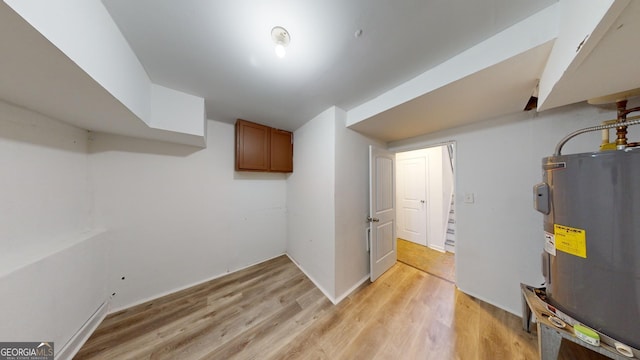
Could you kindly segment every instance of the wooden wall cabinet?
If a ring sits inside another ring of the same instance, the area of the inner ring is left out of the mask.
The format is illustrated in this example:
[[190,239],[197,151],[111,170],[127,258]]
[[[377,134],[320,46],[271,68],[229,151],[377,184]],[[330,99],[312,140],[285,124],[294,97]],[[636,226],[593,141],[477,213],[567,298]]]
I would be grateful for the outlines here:
[[243,171],[293,172],[293,133],[286,131],[272,128],[244,120],[238,119],[236,123],[236,170]]

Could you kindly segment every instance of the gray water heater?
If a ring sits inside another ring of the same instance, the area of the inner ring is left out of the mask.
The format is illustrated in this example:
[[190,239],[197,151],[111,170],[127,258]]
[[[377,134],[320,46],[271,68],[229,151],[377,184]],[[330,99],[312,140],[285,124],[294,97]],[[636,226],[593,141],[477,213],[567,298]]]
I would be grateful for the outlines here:
[[543,182],[534,187],[535,208],[544,214],[545,248],[543,255],[543,272],[547,286],[547,294],[552,305],[590,327],[635,348],[640,348],[640,148],[630,148],[623,150],[551,156],[543,159]]

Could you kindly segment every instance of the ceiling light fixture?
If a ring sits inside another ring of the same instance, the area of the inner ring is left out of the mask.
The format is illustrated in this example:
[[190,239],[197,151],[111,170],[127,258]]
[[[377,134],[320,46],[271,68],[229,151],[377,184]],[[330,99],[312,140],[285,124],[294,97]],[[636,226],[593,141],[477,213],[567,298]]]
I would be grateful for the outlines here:
[[287,30],[280,26],[275,26],[271,31],[271,36],[273,41],[276,45],[275,50],[276,55],[280,58],[284,58],[286,54],[286,48],[290,42],[290,36]]

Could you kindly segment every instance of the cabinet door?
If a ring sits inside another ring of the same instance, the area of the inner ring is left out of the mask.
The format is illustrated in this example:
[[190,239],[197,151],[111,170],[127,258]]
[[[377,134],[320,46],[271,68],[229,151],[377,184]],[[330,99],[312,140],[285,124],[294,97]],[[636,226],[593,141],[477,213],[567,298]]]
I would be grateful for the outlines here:
[[270,170],[276,172],[293,172],[293,133],[286,131],[271,128],[270,141],[271,143]]
[[270,144],[270,128],[266,126],[239,119],[236,123],[236,170],[270,171],[270,158],[269,154]]

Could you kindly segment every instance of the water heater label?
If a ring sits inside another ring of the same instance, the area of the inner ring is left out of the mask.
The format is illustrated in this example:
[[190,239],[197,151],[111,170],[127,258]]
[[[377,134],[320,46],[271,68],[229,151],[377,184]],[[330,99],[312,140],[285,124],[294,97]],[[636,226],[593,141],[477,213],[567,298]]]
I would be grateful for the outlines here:
[[554,234],[545,231],[544,233],[545,239],[544,248],[546,252],[554,256],[556,256],[555,238]]
[[554,228],[555,248],[566,253],[585,258],[587,257],[586,250],[586,231],[582,229],[574,228],[557,224],[554,224]]
[[566,168],[566,162],[559,162],[557,163],[551,163],[543,164],[543,170],[557,170]]

